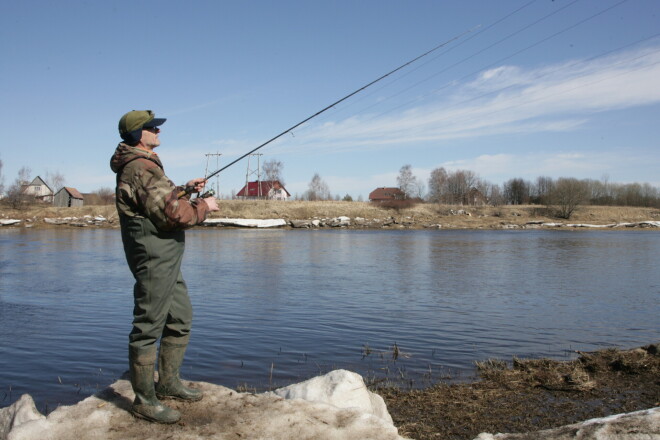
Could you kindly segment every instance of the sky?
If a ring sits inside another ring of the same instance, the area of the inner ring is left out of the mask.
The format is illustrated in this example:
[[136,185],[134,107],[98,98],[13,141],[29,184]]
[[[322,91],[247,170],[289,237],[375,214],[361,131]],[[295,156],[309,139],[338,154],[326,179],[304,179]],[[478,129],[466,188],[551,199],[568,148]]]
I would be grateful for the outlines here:
[[259,150],[260,156],[249,156],[226,169],[210,182],[225,196],[238,191],[266,160],[280,160],[286,190],[301,196],[317,173],[335,195],[366,199],[377,186],[396,186],[400,168],[410,164],[414,175],[425,184],[433,169],[470,170],[491,183],[501,184],[514,177],[532,181],[542,176],[660,184],[660,1],[654,0],[477,0],[179,1],[7,0],[0,2],[0,114],[2,177],[6,188],[15,180],[21,167],[30,167],[32,177],[61,173],[67,185],[85,193],[115,186],[115,178],[108,161],[120,139],[116,128],[121,115],[131,110],[152,110],[165,119],[158,151],[170,179],[179,184],[220,168],[347,95],[434,48],[441,47],[328,110]]

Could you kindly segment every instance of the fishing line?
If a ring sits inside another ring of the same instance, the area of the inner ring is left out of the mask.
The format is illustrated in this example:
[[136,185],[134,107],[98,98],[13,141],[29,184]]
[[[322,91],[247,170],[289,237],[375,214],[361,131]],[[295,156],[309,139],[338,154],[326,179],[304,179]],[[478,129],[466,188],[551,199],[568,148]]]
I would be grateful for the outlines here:
[[[480,26],[479,25],[465,31],[438,45],[424,53],[403,64],[336,101],[296,124],[277,135],[253,149],[221,168],[212,173],[205,178],[205,182],[212,177],[243,159],[258,150],[321,114],[340,103],[355,95],[363,90],[393,74],[422,58],[430,54],[467,34],[472,32]],[[187,187],[177,195],[180,198],[195,191],[193,187]]]
[[[459,47],[499,24],[514,15],[518,13],[529,6],[538,1],[539,0],[532,0],[504,16],[453,46],[431,58],[427,61],[412,69],[406,73],[377,88],[373,92],[368,93],[346,105],[332,114],[336,115],[347,110],[367,98],[397,82],[403,79],[442,56]],[[402,91],[406,91],[436,76],[437,74],[412,85]],[[377,104],[375,104],[361,110],[357,114],[361,113]],[[403,92],[399,92],[384,99],[387,100]],[[381,100],[378,104],[383,102]]]
[[[629,1],[630,0],[623,0],[569,26],[515,52],[494,62],[482,67],[448,83],[447,84],[428,93],[414,100],[399,105],[365,120],[364,122],[379,118],[398,109],[407,107],[456,83],[464,80],[479,72],[510,59],[553,38],[589,21],[602,14]],[[521,32],[564,9],[580,1],[576,0],[559,10],[545,16],[533,23],[507,36],[490,46],[478,52],[451,66],[450,66],[418,83],[396,94],[397,95],[421,83],[431,79],[451,68],[481,53],[499,43]],[[373,105],[362,110],[361,113],[374,106]]]

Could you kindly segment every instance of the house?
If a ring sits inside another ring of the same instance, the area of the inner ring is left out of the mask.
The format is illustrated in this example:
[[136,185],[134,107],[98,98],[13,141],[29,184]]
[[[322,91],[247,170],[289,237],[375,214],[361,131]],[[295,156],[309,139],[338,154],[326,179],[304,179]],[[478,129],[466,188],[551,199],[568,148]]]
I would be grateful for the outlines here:
[[37,176],[28,184],[22,185],[21,190],[22,194],[32,196],[36,199],[46,202],[51,203],[53,200],[53,192],[51,188],[47,185],[43,179]]
[[248,199],[263,199],[286,200],[292,195],[284,188],[278,180],[273,181],[259,181],[249,182],[235,195],[238,197],[242,197]]
[[488,204],[488,198],[480,191],[476,187],[472,187],[468,193],[468,204],[474,206],[484,206]]
[[60,207],[78,207],[83,206],[84,202],[82,201],[84,200],[83,196],[79,191],[74,188],[68,187],[63,187],[55,194],[54,199],[54,205]]
[[405,198],[405,193],[398,188],[386,187],[381,187],[376,189],[369,194],[369,200],[372,202],[377,202],[393,200],[401,200]]

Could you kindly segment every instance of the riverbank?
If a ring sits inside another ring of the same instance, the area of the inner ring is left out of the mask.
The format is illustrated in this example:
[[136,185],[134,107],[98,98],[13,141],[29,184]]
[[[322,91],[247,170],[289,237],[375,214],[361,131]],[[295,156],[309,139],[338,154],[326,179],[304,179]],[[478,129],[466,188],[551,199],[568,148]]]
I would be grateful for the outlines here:
[[660,433],[660,415],[658,408],[660,397],[660,358],[657,344],[631,350],[608,349],[592,353],[582,353],[575,361],[528,360],[514,359],[511,367],[499,360],[489,360],[477,363],[482,380],[460,384],[438,384],[428,389],[408,391],[389,387],[372,388],[370,392],[359,375],[345,370],[336,370],[300,383],[266,393],[247,393],[204,382],[194,382],[187,385],[201,390],[206,397],[198,402],[165,401],[183,414],[181,421],[173,425],[156,425],[131,417],[129,409],[134,396],[126,376],[75,405],[59,407],[46,417],[37,411],[31,397],[26,393],[14,405],[0,410],[0,439],[8,438],[29,440],[46,436],[54,440],[74,438],[97,440],[153,438],[222,439],[267,438],[275,440],[297,438],[404,440],[408,439],[479,440],[583,440],[612,439],[626,440],[656,438]]
[[[468,207],[432,204],[421,204],[399,209],[387,208],[369,202],[356,202],[258,201],[224,200],[220,202],[221,211],[211,215],[209,219],[215,221],[225,218],[233,219],[282,220],[285,228],[328,228],[337,227],[357,229],[518,229],[553,228],[565,227],[574,228],[596,227],[601,228],[650,227],[657,228],[660,223],[660,210],[656,208],[589,206],[580,207],[569,220],[559,219],[546,207],[533,205]],[[0,220],[16,219],[20,221],[10,226],[17,227],[95,227],[118,228],[118,219],[114,205],[87,206],[72,208],[63,208],[36,205],[23,210],[14,210],[0,205]],[[216,222],[213,227],[228,227]]]
[[[473,439],[482,432],[499,433],[522,433],[554,428],[595,418],[653,408],[660,406],[660,357],[657,344],[633,350],[604,350],[591,353],[581,353],[577,360],[564,362],[545,359],[533,360],[515,359],[510,363],[494,360],[477,363],[480,381],[459,384],[441,383],[426,389],[416,390],[383,387],[375,389],[384,399],[400,435],[419,440],[456,440]],[[539,438],[531,435],[524,439]],[[655,434],[660,436],[660,426]]]

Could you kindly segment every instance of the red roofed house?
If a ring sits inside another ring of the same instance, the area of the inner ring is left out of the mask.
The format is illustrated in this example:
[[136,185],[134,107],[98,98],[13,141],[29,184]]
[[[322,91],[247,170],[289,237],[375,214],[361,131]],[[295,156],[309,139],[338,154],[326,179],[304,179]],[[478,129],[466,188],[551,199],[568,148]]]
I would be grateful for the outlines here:
[[68,187],[63,187],[55,194],[54,199],[54,205],[60,207],[78,207],[83,206],[83,196],[79,191],[74,188]]
[[245,185],[235,196],[251,199],[263,199],[286,200],[291,196],[278,180],[273,181],[260,181],[248,182],[247,187]]
[[398,188],[381,187],[376,189],[369,194],[369,200],[372,202],[376,202],[394,200],[400,200],[405,199],[405,193]]

